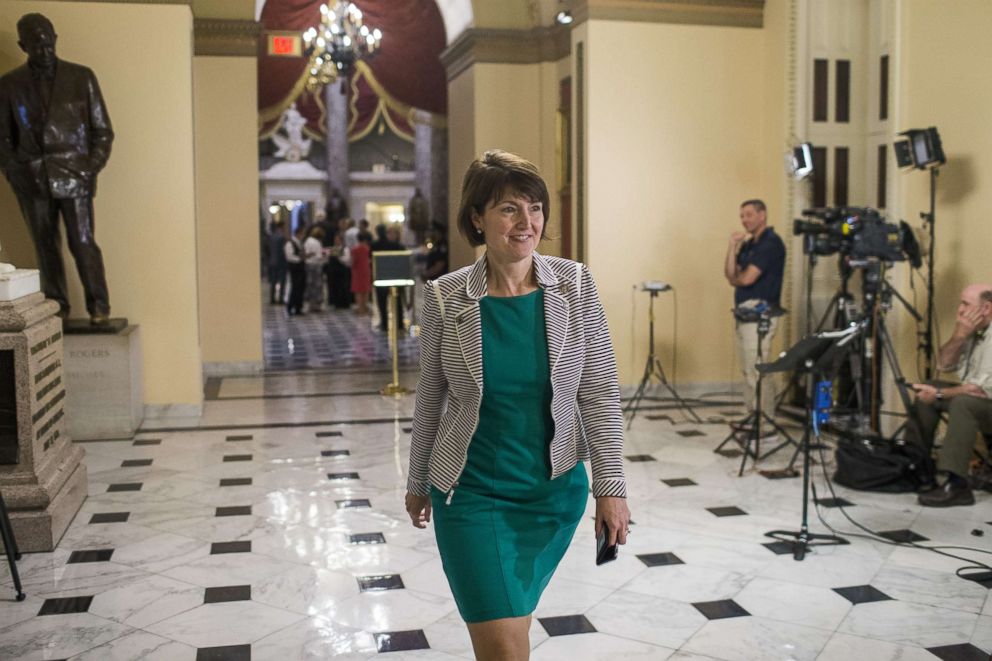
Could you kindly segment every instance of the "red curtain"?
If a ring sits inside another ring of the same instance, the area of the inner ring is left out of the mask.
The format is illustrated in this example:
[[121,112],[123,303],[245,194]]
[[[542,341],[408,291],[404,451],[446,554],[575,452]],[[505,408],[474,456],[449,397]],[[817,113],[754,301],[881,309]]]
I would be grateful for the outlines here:
[[[349,82],[349,139],[358,139],[374,127],[380,117],[402,136],[413,140],[408,114],[412,108],[443,115],[447,113],[446,76],[438,56],[445,47],[445,31],[440,13],[434,0],[358,0],[355,4],[362,10],[365,23],[383,31],[382,46],[376,57],[367,63],[360,63]],[[293,101],[309,123],[305,130],[308,135],[322,140],[324,135],[324,105],[320,90],[315,95],[306,91],[304,74],[307,62],[305,57],[275,57],[264,54],[259,58],[258,74],[259,136],[270,135],[283,112]],[[267,0],[260,20],[265,31],[302,31],[319,24],[321,0]]]

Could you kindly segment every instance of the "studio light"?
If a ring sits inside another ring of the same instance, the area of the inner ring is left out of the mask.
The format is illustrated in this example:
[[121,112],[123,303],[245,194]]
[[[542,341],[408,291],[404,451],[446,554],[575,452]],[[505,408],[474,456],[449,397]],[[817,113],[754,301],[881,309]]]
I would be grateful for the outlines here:
[[568,10],[562,10],[556,15],[555,22],[560,25],[567,25],[572,23],[574,19],[570,11]]
[[911,129],[899,133],[899,135],[906,136],[906,139],[895,142],[894,147],[897,163],[902,168],[910,168],[925,169],[937,167],[946,163],[946,158],[943,151],[940,137],[936,127],[929,127],[925,129]]
[[814,169],[812,157],[812,144],[808,142],[804,142],[794,147],[786,156],[786,168],[788,173],[797,181],[802,180],[812,174]]

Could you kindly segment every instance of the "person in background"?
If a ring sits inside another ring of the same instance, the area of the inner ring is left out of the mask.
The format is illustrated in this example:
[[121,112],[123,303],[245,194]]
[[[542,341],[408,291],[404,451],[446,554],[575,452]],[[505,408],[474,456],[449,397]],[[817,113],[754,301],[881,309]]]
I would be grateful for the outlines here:
[[284,248],[287,241],[284,222],[276,220],[271,224],[268,239],[268,277],[270,285],[270,305],[284,302],[286,291],[287,262]]
[[308,233],[303,245],[304,251],[304,260],[307,276],[307,290],[306,300],[310,312],[318,312],[322,309],[323,297],[323,273],[325,262],[322,241],[324,234],[323,228],[313,226]]
[[287,263],[287,267],[290,279],[290,291],[287,300],[287,311],[289,315],[303,315],[304,296],[307,278],[303,242],[308,230],[300,224],[291,238],[284,243],[284,253]]
[[[372,254],[379,251],[393,251],[404,250],[405,246],[399,242],[399,230],[394,227],[387,228],[386,224],[378,224],[375,229],[377,239],[371,245]],[[384,332],[388,332],[388,307],[389,287],[377,287],[375,292],[379,316],[379,329]],[[397,319],[397,328],[403,330],[403,297],[401,291],[397,301],[396,311]]]
[[360,232],[358,236],[358,242],[351,250],[351,291],[354,295],[357,308],[355,313],[363,317],[369,313],[368,303],[370,291],[372,290],[370,251],[372,236],[367,232]]

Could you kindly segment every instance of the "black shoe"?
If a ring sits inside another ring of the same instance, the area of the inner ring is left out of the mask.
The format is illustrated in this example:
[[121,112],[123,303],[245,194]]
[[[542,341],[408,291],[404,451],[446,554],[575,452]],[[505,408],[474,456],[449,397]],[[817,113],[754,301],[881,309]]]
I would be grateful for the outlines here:
[[966,485],[955,486],[952,480],[948,480],[943,485],[918,495],[918,500],[919,504],[929,507],[941,507],[964,506],[973,505],[975,501],[974,495],[970,487]]

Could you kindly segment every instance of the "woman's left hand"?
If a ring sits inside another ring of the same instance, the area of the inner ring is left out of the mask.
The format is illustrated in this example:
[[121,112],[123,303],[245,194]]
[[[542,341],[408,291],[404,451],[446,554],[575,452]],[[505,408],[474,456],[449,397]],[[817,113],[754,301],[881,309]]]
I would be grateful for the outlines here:
[[608,546],[617,543],[622,545],[626,543],[630,518],[630,512],[625,498],[604,496],[596,498],[595,532],[598,539],[603,524],[608,528]]

